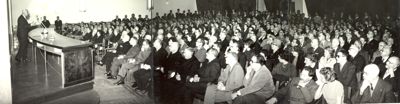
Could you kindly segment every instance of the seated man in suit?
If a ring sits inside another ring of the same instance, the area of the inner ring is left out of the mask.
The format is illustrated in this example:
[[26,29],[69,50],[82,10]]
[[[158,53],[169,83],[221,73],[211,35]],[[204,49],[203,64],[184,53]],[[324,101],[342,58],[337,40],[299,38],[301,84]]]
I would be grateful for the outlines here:
[[200,66],[200,64],[196,58],[194,56],[194,49],[189,47],[184,49],[182,55],[184,58],[184,59],[179,69],[175,71],[170,74],[170,78],[164,82],[164,87],[168,88],[166,90],[172,91],[169,94],[169,96],[173,96],[173,98],[169,99],[172,101],[168,103],[172,103],[174,104],[181,101],[183,99],[184,95],[183,96],[184,92],[180,89],[183,89],[189,78],[188,76],[194,76],[194,75],[198,70]]
[[[138,43],[137,40],[138,42],[137,38],[133,37],[132,37],[129,42],[132,46],[128,51],[126,54],[119,55],[119,56],[113,59],[111,66],[111,76],[107,78],[110,79],[117,79],[118,71],[119,73],[119,68],[122,64],[126,63],[131,60],[135,57],[137,56],[140,51],[140,46],[136,43]],[[122,76],[120,76],[118,77],[122,78]]]
[[392,85],[378,77],[379,72],[379,68],[377,65],[373,64],[368,64],[370,65],[365,66],[363,76],[364,80],[363,80],[360,88],[354,94],[351,99],[352,103],[356,104],[357,103],[392,103],[395,101],[394,94],[392,89]]
[[290,82],[289,85],[283,88],[278,90],[275,95],[276,96],[267,101],[270,103],[270,104],[276,102],[279,104],[305,104],[310,103],[313,101],[315,93],[318,88],[318,86],[314,80],[312,79],[315,75],[315,70],[310,67],[305,67],[300,73],[300,77],[293,78]]
[[355,65],[356,67],[356,74],[357,82],[361,82],[361,75],[363,71],[363,69],[367,63],[365,59],[361,54],[361,46],[360,41],[355,41],[355,43],[351,45],[348,51],[348,52],[351,57],[349,57],[349,61]]
[[274,94],[275,88],[272,77],[271,73],[263,63],[265,62],[263,56],[259,55],[254,55],[256,56],[252,56],[251,60],[250,65],[247,69],[247,72],[244,79],[243,84],[243,88],[232,93],[232,98],[234,98],[233,104],[265,104],[265,101],[269,98]]
[[341,48],[336,57],[337,62],[338,63],[334,64],[333,70],[335,71],[337,80],[343,84],[345,94],[344,95],[345,98],[344,99],[346,103],[350,103],[348,102],[350,99],[351,95],[348,94],[350,93],[352,88],[355,88],[357,83],[358,83],[356,79],[356,72],[355,65],[347,60],[348,55],[349,56],[346,50],[342,49]]
[[203,63],[202,67],[197,71],[196,75],[190,77],[189,82],[184,85],[186,85],[183,92],[185,93],[184,97],[183,102],[182,104],[192,104],[193,102],[193,97],[197,94],[204,96],[207,86],[208,83],[215,83],[218,79],[219,72],[221,67],[220,66],[219,61],[217,58],[218,54],[218,50],[211,48],[206,54],[206,58],[208,61],[207,63]]
[[179,46],[180,46],[176,38],[171,38],[168,43],[169,46],[167,48],[169,51],[168,55],[169,54],[163,63],[163,68],[160,69],[162,77],[161,78],[161,85],[163,86],[161,89],[161,102],[169,103],[175,100],[175,96],[170,95],[173,93],[174,93],[172,89],[171,91],[167,84],[171,84],[168,82],[170,82],[181,77],[175,73],[181,69],[181,64],[183,63],[184,59],[182,55],[179,51]]
[[[393,87],[392,87],[395,93],[396,96],[397,94],[397,97],[399,97],[398,94],[400,93],[400,70],[399,72],[398,68],[400,65],[400,61],[399,57],[395,56],[393,56],[389,58],[386,62],[386,66],[387,70],[384,73],[382,79],[386,81],[391,84],[392,84]],[[399,100],[400,98],[398,98]]]
[[[146,60],[141,66],[140,70],[134,72],[134,77],[137,84],[137,91],[142,93],[148,90],[149,94],[154,94],[154,96],[159,97],[159,89],[161,86],[159,85],[160,79],[161,78],[159,78],[161,74],[160,69],[162,68],[161,63],[164,62],[167,55],[167,53],[163,47],[162,49],[162,44],[160,40],[156,39],[153,43],[152,53],[150,55]],[[152,80],[153,83],[149,82]],[[150,86],[150,88],[147,87]],[[148,80],[151,79],[150,81]]]
[[321,57],[324,56],[324,49],[320,47],[319,43],[320,44],[318,39],[312,39],[311,42],[311,46],[312,47],[308,48],[307,52],[309,52],[306,54],[312,54],[316,56],[316,60],[320,60]]
[[150,43],[148,40],[144,40],[140,49],[140,52],[134,57],[127,60],[128,61],[122,64],[119,72],[118,73],[119,76],[122,76],[120,80],[114,84],[120,85],[118,84],[124,84],[125,77],[127,80],[127,84],[131,84],[131,85],[135,82],[133,77],[133,73],[139,69],[141,64],[149,57],[151,52]]
[[385,48],[384,46],[380,52],[381,56],[377,57],[374,61],[373,63],[377,65],[378,65],[378,66],[380,70],[379,75],[382,79],[383,78],[383,74],[385,74],[386,69],[387,71],[386,67],[385,67],[388,60],[391,54],[392,49],[390,48],[392,47],[385,46]]
[[243,82],[244,73],[243,69],[239,63],[238,62],[238,58],[237,53],[232,52],[228,52],[225,56],[225,60],[227,65],[225,69],[222,70],[220,76],[218,80],[218,84],[212,84],[208,85],[206,91],[205,95],[204,104],[213,104],[216,102],[232,102],[233,99],[232,96],[233,91],[243,85],[242,80]]
[[106,54],[104,55],[101,61],[102,64],[103,62],[105,66],[106,64],[106,71],[105,75],[108,77],[111,76],[111,69],[110,71],[112,63],[115,57],[118,57],[120,55],[126,54],[132,46],[131,44],[130,46],[129,39],[130,41],[130,36],[129,36],[127,31],[123,31],[121,35],[121,42],[119,42],[117,47],[115,48],[117,49],[113,49],[107,50]]

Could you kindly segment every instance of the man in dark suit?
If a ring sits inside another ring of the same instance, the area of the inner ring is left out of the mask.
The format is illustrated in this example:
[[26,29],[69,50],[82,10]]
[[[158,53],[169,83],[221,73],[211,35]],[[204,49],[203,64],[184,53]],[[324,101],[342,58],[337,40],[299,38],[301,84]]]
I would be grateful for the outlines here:
[[101,61],[102,64],[103,62],[106,66],[106,71],[105,75],[108,77],[109,76],[111,76],[111,69],[110,71],[112,63],[112,62],[114,58],[119,56],[120,55],[126,54],[132,46],[129,42],[130,38],[127,31],[123,31],[121,37],[122,42],[120,42],[116,48],[116,49],[107,50],[106,54],[103,57]]
[[394,92],[397,96],[398,98],[396,99],[400,99],[398,95],[400,92],[400,71],[398,69],[400,65],[400,61],[399,57],[395,56],[393,56],[391,57],[387,60],[385,65],[386,65],[387,70],[384,73],[382,78],[385,82],[386,81],[391,84]]
[[113,22],[121,22],[121,20],[118,16],[118,14],[115,19],[114,18]]
[[15,58],[16,58],[16,60],[20,62],[23,61],[29,61],[29,59],[27,59],[27,53],[28,37],[28,33],[30,30],[30,23],[29,25],[28,20],[30,17],[29,11],[25,9],[26,10],[23,10],[21,15],[20,15],[18,19],[17,32],[17,36],[19,43],[19,49],[17,54]]
[[193,54],[194,54],[194,49],[192,48],[185,48],[182,55],[183,55],[184,59],[183,63],[181,65],[180,63],[180,67],[176,72],[175,76],[176,77],[168,79],[163,86],[169,89],[165,89],[170,91],[169,96],[175,96],[171,99],[174,104],[178,102],[181,102],[184,97],[185,92],[183,91],[185,83],[187,83],[189,76],[194,76],[194,75],[198,70],[200,66],[200,64]]
[[[120,68],[122,64],[127,63],[129,59],[130,60],[131,60],[135,58],[141,50],[139,45],[137,41],[138,41],[138,39],[134,37],[132,38],[131,38],[129,42],[132,47],[130,48],[126,54],[123,54],[113,59],[110,69],[111,71],[111,76],[110,76],[106,79],[117,79],[117,76]],[[122,80],[122,76],[120,76],[121,78]]]
[[209,60],[206,64],[205,62],[199,70],[198,70],[196,75],[190,77],[189,82],[185,84],[185,87],[183,92],[185,93],[184,98],[182,104],[192,104],[193,102],[193,98],[197,96],[195,95],[199,95],[202,97],[199,99],[204,99],[204,95],[206,91],[207,85],[209,83],[216,83],[218,79],[219,72],[221,67],[220,68],[219,60],[215,58],[217,58],[218,52],[216,49],[212,48],[206,54],[206,59]]
[[174,94],[175,94],[174,89],[176,88],[174,83],[179,81],[176,80],[182,80],[180,76],[181,75],[178,75],[177,71],[181,70],[181,65],[184,61],[185,60],[179,51],[179,46],[180,46],[177,40],[178,39],[172,38],[169,41],[169,47],[168,45],[169,52],[170,52],[165,61],[163,64],[164,68],[161,71],[165,77],[164,76],[161,82],[162,82],[162,86],[165,86],[161,88],[162,93],[160,101],[168,104],[169,103],[175,103],[177,99],[174,98],[176,98]]
[[350,97],[352,95],[349,95],[351,91],[351,89],[356,87],[357,80],[356,79],[356,66],[347,60],[348,54],[346,50],[342,49],[337,53],[336,59],[338,63],[334,64],[334,66],[333,68],[337,76],[336,75],[337,80],[343,84],[345,94],[344,98],[346,103],[349,103]]
[[244,80],[243,81],[243,88],[232,93],[232,98],[234,98],[233,104],[265,104],[265,101],[273,95],[275,90],[275,87],[273,82],[271,73],[263,63],[265,61],[263,57],[260,55],[256,55],[251,58],[251,63],[247,71],[248,72],[245,76]]
[[227,64],[226,68],[221,71],[218,81],[218,84],[212,84],[208,85],[206,91],[204,100],[204,104],[213,104],[216,102],[232,102],[233,99],[232,96],[233,91],[243,85],[243,81],[244,73],[243,69],[239,63],[238,62],[238,58],[237,53],[232,52],[228,52],[225,56],[225,60]]
[[[120,63],[121,67],[119,70],[118,75],[119,76],[121,77],[119,81],[114,84],[123,84],[125,83],[129,85],[134,85],[135,81],[134,76],[133,78],[133,73],[139,70],[141,64],[149,57],[151,52],[150,43],[148,40],[144,40],[146,41],[143,41],[140,50],[136,50],[134,49],[131,51],[137,51],[132,53],[136,53],[138,54],[132,57],[133,56],[126,57],[128,58],[126,62]],[[113,65],[117,65],[118,67],[118,63]],[[134,39],[133,37],[132,39]],[[136,87],[135,85],[134,87]]]
[[62,20],[59,19],[59,16],[57,16],[57,19],[55,21],[55,30],[59,32],[60,34],[62,30]]
[[321,57],[324,56],[324,49],[323,49],[319,46],[319,42],[318,39],[312,39],[311,42],[311,46],[309,49],[308,47],[307,54],[314,54],[317,60],[320,60]]
[[373,55],[373,51],[374,53],[378,48],[379,43],[377,40],[376,41],[374,37],[375,37],[374,33],[372,31],[368,31],[367,35],[368,41],[364,46],[366,50],[367,49],[369,55],[371,56]]
[[361,80],[361,74],[363,71],[364,66],[367,64],[365,60],[365,58],[362,58],[364,57],[360,55],[361,47],[360,43],[361,42],[357,41],[352,45],[351,45],[348,51],[348,52],[350,56],[349,61],[355,65],[356,67],[356,72],[357,82],[360,82]]
[[354,94],[351,99],[352,103],[356,104],[357,103],[391,103],[395,102],[395,99],[394,94],[392,89],[392,85],[378,77],[379,71],[380,71],[378,66],[374,64],[370,64],[366,66],[365,65],[363,77],[364,79],[362,83],[360,88]]
[[[147,60],[150,60],[150,63],[154,63],[151,65],[153,70],[149,71],[145,71],[144,70],[145,74],[139,74],[142,72],[138,71],[136,74],[138,75],[136,75],[138,79],[135,81],[138,81],[138,90],[143,90],[145,89],[140,89],[141,83],[147,81],[148,78],[144,77],[146,75],[151,75],[147,77],[152,77],[153,79],[153,83],[150,83],[150,86],[154,87],[152,88],[145,88],[149,90],[150,90],[148,94],[154,94],[154,97],[159,98],[161,93],[160,94],[161,89],[159,88],[163,88],[161,84],[162,73],[161,71],[163,68],[163,63],[164,63],[166,58],[167,58],[168,53],[167,52],[162,46],[162,41],[158,39],[156,39],[153,43],[153,54],[150,55],[145,62],[146,65]],[[143,80],[144,81],[139,81],[139,80]],[[151,58],[153,59],[148,59]],[[141,76],[143,77],[140,77]]]
[[43,16],[42,24],[47,28],[51,25],[50,24],[49,20],[46,19],[46,16]]
[[391,52],[391,47],[384,47],[381,52],[381,56],[380,56],[375,59],[373,63],[377,65],[378,65],[378,66],[380,70],[379,75],[382,79],[383,77],[383,76],[385,73],[387,69],[386,68],[386,64],[390,56]]
[[125,16],[122,20],[122,22],[126,24],[130,22],[130,21],[127,15],[125,15]]
[[310,67],[305,67],[300,73],[299,77],[296,77],[291,80],[286,87],[283,88],[278,90],[275,94],[274,97],[268,100],[268,104],[272,104],[272,103],[276,102],[279,104],[305,104],[310,103],[314,100],[314,96],[317,89],[318,89],[318,85],[316,83],[312,78],[314,77],[315,73],[314,69],[313,69]]

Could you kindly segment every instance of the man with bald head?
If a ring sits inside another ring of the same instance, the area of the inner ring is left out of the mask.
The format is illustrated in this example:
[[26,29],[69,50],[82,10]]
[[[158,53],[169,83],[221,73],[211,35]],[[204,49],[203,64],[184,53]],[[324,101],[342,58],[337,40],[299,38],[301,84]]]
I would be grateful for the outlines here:
[[352,103],[356,104],[359,103],[390,103],[395,102],[395,99],[391,84],[378,77],[379,71],[380,71],[378,66],[374,64],[368,64],[370,65],[366,65],[363,71],[363,76],[364,80],[362,81],[361,86],[356,93],[354,93],[351,99]]
[[19,44],[19,49],[17,54],[16,57],[15,57],[18,62],[29,61],[29,59],[27,59],[27,53],[28,37],[28,33],[30,30],[30,23],[29,25],[28,21],[30,17],[29,11],[26,9],[24,9],[18,19],[17,32],[17,36]]

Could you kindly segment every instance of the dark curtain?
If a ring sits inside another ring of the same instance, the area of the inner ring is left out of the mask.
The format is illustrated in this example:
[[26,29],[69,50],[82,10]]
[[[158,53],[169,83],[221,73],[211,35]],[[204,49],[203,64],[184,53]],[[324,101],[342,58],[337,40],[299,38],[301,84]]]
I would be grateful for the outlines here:
[[363,16],[364,12],[367,12],[370,16],[374,16],[376,14],[383,16],[389,15],[393,16],[397,16],[399,12],[399,6],[400,6],[399,2],[400,0],[305,0],[309,14],[313,16],[317,13],[321,15],[322,14],[330,14],[334,11],[337,15],[341,12],[342,12],[346,14],[353,14],[357,13],[361,16]]
[[289,8],[288,6],[291,1],[292,0],[264,0],[265,5],[267,10],[271,12],[276,13],[278,11],[285,11]]
[[[361,17],[366,12],[372,16],[376,14],[383,16],[389,15],[393,16],[397,16],[400,12],[400,0],[305,0],[308,10],[309,14],[313,16],[317,13],[320,15],[326,14],[330,14],[334,11],[337,15],[341,12],[344,12],[346,14],[353,14],[358,13]],[[210,10],[221,11],[230,10],[245,11],[256,10],[256,0],[197,0],[198,11],[206,11]],[[287,7],[288,0],[263,0],[266,6],[268,11],[273,12],[280,10],[284,11]]]
[[247,11],[256,10],[256,0],[197,0],[197,5],[198,11],[209,11],[207,10],[222,11],[229,10],[229,11],[233,9],[239,11]]

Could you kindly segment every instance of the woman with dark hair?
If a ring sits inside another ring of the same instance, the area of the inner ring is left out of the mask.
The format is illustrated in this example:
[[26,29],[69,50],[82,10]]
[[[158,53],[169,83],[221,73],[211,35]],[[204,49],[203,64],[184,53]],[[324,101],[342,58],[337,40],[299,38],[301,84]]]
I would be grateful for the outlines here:
[[343,86],[340,82],[335,79],[335,73],[331,68],[327,67],[324,68],[316,70],[316,75],[318,79],[316,82],[319,86],[315,94],[314,99],[316,99],[315,104],[341,104],[343,103],[344,95],[344,91]]
[[297,72],[296,68],[291,62],[293,58],[292,54],[287,52],[285,52],[280,54],[279,54],[278,58],[279,62],[274,68],[272,71],[272,73],[273,77],[276,82],[280,82],[279,85],[279,87],[285,87],[280,85],[286,85],[283,83],[286,83],[292,78],[297,76]]

